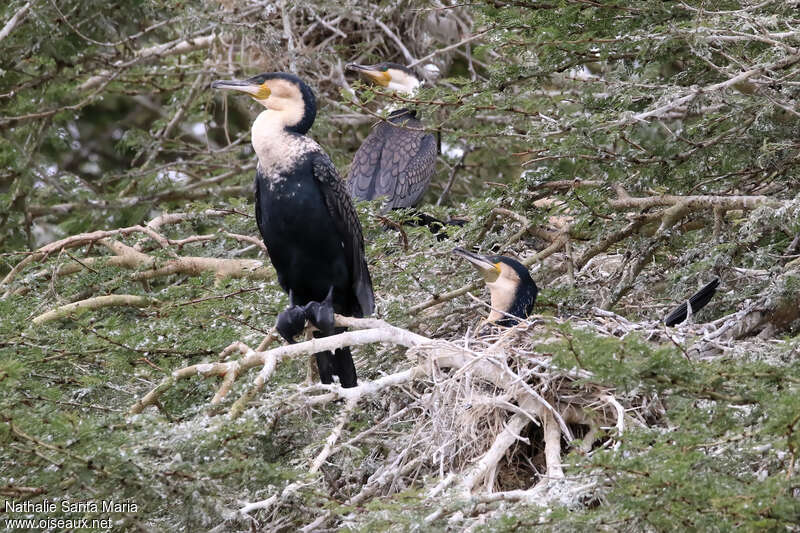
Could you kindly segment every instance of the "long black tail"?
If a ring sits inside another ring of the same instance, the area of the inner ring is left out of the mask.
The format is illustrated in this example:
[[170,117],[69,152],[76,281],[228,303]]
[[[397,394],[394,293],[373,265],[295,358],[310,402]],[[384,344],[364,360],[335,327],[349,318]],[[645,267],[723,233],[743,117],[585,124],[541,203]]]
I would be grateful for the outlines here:
[[335,350],[335,354],[330,351],[318,352],[315,356],[320,376],[320,379],[323,384],[333,384],[333,375],[338,375],[342,388],[351,388],[357,386],[357,375],[352,356],[349,347],[344,347]]
[[[718,277],[690,297],[689,302],[691,306],[692,313],[695,313],[704,307],[711,299],[714,295],[720,282]],[[684,301],[663,320],[667,326],[673,326],[683,322],[687,317],[687,305]]]
[[341,385],[344,388],[351,388],[357,386],[357,375],[352,356],[349,347],[343,347],[335,351],[334,362]]
[[[324,384],[329,384],[333,383],[333,376],[338,375],[342,388],[351,388],[357,386],[357,375],[352,356],[349,347],[344,347],[335,350],[335,354],[330,351],[314,353],[320,376],[320,381]],[[336,328],[335,333],[340,333],[347,330],[345,328]],[[317,330],[313,336],[321,336]]]

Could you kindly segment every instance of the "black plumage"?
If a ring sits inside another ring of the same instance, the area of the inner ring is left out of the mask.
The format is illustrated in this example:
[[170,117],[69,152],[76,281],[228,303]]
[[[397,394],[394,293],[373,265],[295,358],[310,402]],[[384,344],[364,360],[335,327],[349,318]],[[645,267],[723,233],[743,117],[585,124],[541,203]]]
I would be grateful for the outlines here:
[[[689,302],[693,314],[697,312],[710,302],[716,291],[720,283],[720,279],[716,278],[711,282],[706,285],[689,298]],[[666,326],[673,326],[681,323],[685,321],[688,315],[687,308],[687,303],[683,302],[667,316],[664,320]]]
[[[373,313],[374,297],[365,255],[361,225],[346,189],[328,155],[305,134],[313,123],[316,113],[316,103],[312,90],[296,76],[284,72],[259,75],[244,82],[215,82],[213,86],[246,92],[267,108],[253,123],[252,142],[259,159],[255,182],[256,221],[281,286],[290,296],[290,306],[278,317],[279,332],[291,342],[307,318],[319,328],[318,337],[333,334],[333,313],[359,317]],[[357,380],[350,349],[346,347],[335,351],[315,353],[322,383],[331,383],[333,375],[338,375],[343,388],[356,386]]]
[[333,307],[337,313],[353,316],[362,316],[373,312],[374,302],[369,272],[365,261],[361,226],[354,208],[330,159],[324,152],[311,151],[299,157],[292,167],[275,179],[266,176],[264,170],[258,167],[256,179],[256,213],[257,223],[282,287],[287,291],[292,290],[294,302],[302,305],[308,302],[324,300],[329,290],[333,286]]

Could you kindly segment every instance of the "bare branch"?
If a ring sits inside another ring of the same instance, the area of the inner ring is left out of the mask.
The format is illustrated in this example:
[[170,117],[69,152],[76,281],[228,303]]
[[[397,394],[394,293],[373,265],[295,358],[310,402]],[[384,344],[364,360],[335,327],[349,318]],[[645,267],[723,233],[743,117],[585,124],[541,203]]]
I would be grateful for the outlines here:
[[622,118],[604,127],[605,128],[616,127],[638,122],[643,122],[649,119],[663,117],[671,111],[683,105],[688,103],[702,95],[717,92],[744,82],[756,75],[789,67],[800,61],[800,54],[793,54],[771,64],[748,69],[725,81],[694,89],[689,94],[676,98],[657,108]]
[[26,15],[31,5],[31,2],[27,2],[15,13],[3,27],[0,31],[0,42],[7,37],[24,18]]
[[[211,33],[211,34],[174,42],[156,45],[136,51],[134,55],[134,62],[154,58],[158,58],[182,54],[210,47],[217,38],[217,34]],[[112,73],[106,70],[97,75],[91,76],[77,88],[83,92],[99,86],[105,82],[110,81]],[[115,68],[123,68],[132,63],[120,61],[115,62]]]
[[146,307],[157,304],[157,300],[153,298],[134,295],[114,294],[112,295],[100,296],[64,305],[54,309],[36,317],[32,320],[33,324],[38,325],[48,322],[68,317],[72,314],[106,307],[120,306]]

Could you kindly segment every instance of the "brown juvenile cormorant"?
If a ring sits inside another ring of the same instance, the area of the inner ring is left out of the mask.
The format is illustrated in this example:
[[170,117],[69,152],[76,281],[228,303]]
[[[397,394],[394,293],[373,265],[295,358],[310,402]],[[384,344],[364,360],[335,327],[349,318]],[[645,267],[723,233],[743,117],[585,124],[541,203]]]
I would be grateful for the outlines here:
[[[434,135],[424,132],[414,110],[403,108],[392,112],[387,119],[376,124],[355,154],[348,177],[348,188],[354,199],[371,200],[383,197],[385,209],[413,207],[418,204],[427,189],[435,170],[437,151],[437,143]],[[347,68],[359,72],[374,83],[407,95],[413,94],[420,85],[420,80],[410,68],[394,63],[385,62],[369,66],[348,63]]]
[[[330,158],[315,141],[305,135],[312,125],[316,115],[316,100],[309,86],[295,75],[284,73],[266,73],[241,81],[215,81],[211,87],[245,92],[267,109],[258,115],[251,129],[252,144],[258,159],[255,187],[256,221],[281,285],[290,297],[290,306],[278,316],[277,329],[290,343],[303,328],[306,318],[320,330],[319,335],[326,336],[335,333],[333,312],[358,317],[371,314],[374,309],[374,296],[365,257],[361,226],[351,200]],[[357,378],[349,347],[339,349],[315,354],[322,383],[332,383],[332,376],[337,374],[343,387],[357,386]]]
[[[711,299],[714,295],[720,282],[718,277],[690,297],[688,301],[691,306],[691,310],[693,314],[703,308]],[[666,317],[664,321],[666,326],[673,326],[681,323],[686,320],[688,315],[687,308],[687,303],[683,302]]]
[[538,293],[538,289],[527,268],[519,262],[508,257],[499,255],[485,256],[473,253],[459,247],[454,249],[453,252],[470,262],[480,273],[490,291],[492,309],[487,319],[488,322],[493,322],[499,325],[509,327],[519,322],[518,318],[525,319],[530,315]]

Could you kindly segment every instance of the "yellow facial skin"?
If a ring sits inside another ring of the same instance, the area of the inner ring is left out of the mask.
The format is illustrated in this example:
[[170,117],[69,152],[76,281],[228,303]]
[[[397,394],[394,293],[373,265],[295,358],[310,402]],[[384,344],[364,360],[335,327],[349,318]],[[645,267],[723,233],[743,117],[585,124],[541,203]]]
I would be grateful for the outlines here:
[[502,272],[501,268],[501,263],[496,263],[492,266],[495,268],[483,268],[479,270],[484,280],[488,283],[492,283],[496,281]]
[[266,82],[257,87],[257,91],[252,95],[254,99],[259,100],[266,100],[271,95],[271,91]]
[[503,265],[501,262],[493,263],[487,258],[460,248],[456,248],[454,252],[472,264],[478,271],[486,283],[492,283],[498,280],[498,279],[502,273]]
[[360,72],[362,72],[366,75],[370,77],[374,82],[384,87],[388,86],[391,80],[391,75],[386,71],[378,71],[364,70]]

